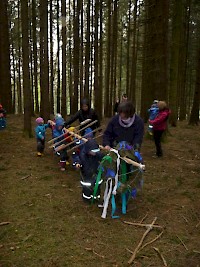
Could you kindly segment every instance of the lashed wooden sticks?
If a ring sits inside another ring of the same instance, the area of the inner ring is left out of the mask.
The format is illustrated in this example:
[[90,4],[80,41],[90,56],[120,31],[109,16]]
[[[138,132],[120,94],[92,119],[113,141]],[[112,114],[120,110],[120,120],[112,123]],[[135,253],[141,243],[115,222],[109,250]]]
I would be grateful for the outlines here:
[[[65,144],[61,145],[63,146],[57,146],[58,145],[64,141],[66,140],[64,139],[62,139],[62,140],[48,147],[51,148],[56,146],[58,147],[56,147],[55,151],[57,152],[68,147],[69,146],[77,142],[77,140],[74,140],[69,143]],[[99,128],[97,128],[90,133],[93,133],[94,133],[102,129],[101,128],[100,126]],[[86,134],[83,136],[80,137],[85,138],[89,135],[89,133],[87,134]],[[70,134],[70,136],[73,136],[73,134]],[[69,131],[68,132],[69,134]],[[80,141],[80,138],[79,139]]]
[[[142,164],[132,160],[126,157],[120,157],[120,159],[121,159],[128,163],[129,164],[133,165],[133,166],[137,167],[142,170],[145,170],[145,165]],[[76,133],[72,132],[68,130],[68,133],[73,136],[80,140],[84,141],[82,142],[86,142],[89,140],[85,138]],[[62,144],[60,147],[55,150],[57,152],[65,148],[67,146]],[[103,150],[105,150],[105,147],[104,147],[100,145],[99,144],[99,148]]]
[[[64,129],[66,132],[66,133],[63,134],[48,141],[49,144],[53,143],[53,142],[62,137],[67,133],[67,129],[68,128],[64,128]],[[92,119],[88,119],[82,122],[77,126],[76,125],[75,129],[80,127],[81,126],[86,124],[90,122],[91,120]],[[87,126],[88,128],[88,125]]]

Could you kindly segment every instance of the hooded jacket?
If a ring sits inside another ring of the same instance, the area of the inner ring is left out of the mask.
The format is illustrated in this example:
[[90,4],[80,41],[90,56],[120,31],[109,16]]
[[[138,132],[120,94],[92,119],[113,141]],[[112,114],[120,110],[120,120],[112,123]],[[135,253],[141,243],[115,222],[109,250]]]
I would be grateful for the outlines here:
[[[70,116],[72,117],[65,122],[65,127],[67,127],[77,120],[79,120],[79,124],[80,123],[88,119],[91,119],[93,121],[97,120],[97,122],[91,126],[90,126],[92,129],[93,130],[99,127],[100,125],[99,119],[94,109],[90,108],[89,103],[87,99],[83,99],[81,102],[81,107],[84,105],[87,105],[89,110],[85,111],[81,108],[81,109],[74,114],[76,115]],[[86,126],[88,124],[85,124],[85,125],[80,128],[82,128]]]
[[135,113],[135,119],[133,123],[130,127],[125,128],[120,125],[119,120],[119,115],[114,116],[108,124],[108,125],[103,135],[103,144],[104,146],[108,145],[113,148],[115,142],[118,143],[121,141],[125,141],[129,143],[131,145],[135,147],[140,146],[142,142],[144,133],[144,123],[142,119],[137,115]]
[[152,120],[149,120],[149,123],[153,125],[153,129],[158,131],[162,131],[166,130],[167,126],[167,121],[169,116],[171,112],[168,108],[167,108],[163,110],[159,110],[158,114],[156,118]]

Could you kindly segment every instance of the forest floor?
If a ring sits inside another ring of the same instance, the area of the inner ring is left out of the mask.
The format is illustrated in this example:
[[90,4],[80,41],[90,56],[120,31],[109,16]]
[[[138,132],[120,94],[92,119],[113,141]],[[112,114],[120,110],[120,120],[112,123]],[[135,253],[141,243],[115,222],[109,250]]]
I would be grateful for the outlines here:
[[[36,157],[36,143],[35,138],[28,139],[23,137],[23,116],[11,115],[7,119],[9,127],[0,133],[0,267],[62,267],[66,266],[73,267],[89,266],[116,267],[127,266],[132,253],[138,245],[147,228],[124,223],[124,221],[149,224],[157,217],[156,224],[163,227],[153,228],[146,237],[143,244],[152,240],[162,233],[155,241],[138,252],[135,260],[131,266],[142,267],[152,266],[157,267],[165,266],[176,267],[195,267],[200,266],[200,170],[200,140],[199,127],[188,126],[185,122],[180,122],[176,128],[169,128],[169,134],[166,141],[163,145],[164,158],[153,158],[155,150],[153,141],[145,137],[141,153],[147,168],[144,174],[144,186],[143,193],[134,200],[130,201],[127,214],[120,216],[120,219],[113,219],[109,216],[105,219],[101,219],[101,210],[95,205],[91,206],[84,203],[81,198],[81,189],[79,181],[79,173],[69,166],[67,172],[60,172],[58,165],[58,160],[46,144],[45,156],[41,158]],[[51,139],[51,131],[47,130],[47,140]],[[161,259],[161,255],[165,258],[166,263]]]

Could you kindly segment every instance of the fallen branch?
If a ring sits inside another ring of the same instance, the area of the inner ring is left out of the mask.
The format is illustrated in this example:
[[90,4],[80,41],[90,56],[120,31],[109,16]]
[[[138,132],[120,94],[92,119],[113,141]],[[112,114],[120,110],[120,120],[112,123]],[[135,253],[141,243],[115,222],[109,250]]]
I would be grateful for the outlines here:
[[194,250],[192,251],[195,253],[200,254],[200,251]]
[[137,253],[142,245],[143,242],[145,238],[152,229],[155,222],[156,222],[157,218],[156,216],[153,221],[148,227],[148,228],[143,235],[139,243],[134,251],[132,256],[131,257],[128,262],[129,265],[133,263],[131,262],[133,262],[135,258]]
[[105,257],[104,255],[101,255],[96,252],[95,251],[94,249],[90,248],[85,248],[85,250],[90,251],[91,251],[96,255],[102,258],[106,258]]
[[141,250],[145,248],[146,246],[151,244],[156,241],[156,240],[162,236],[163,232],[163,230],[161,233],[152,240],[144,244],[140,249]]
[[186,246],[181,238],[177,235],[177,237],[186,250],[188,250],[187,246]]
[[131,225],[144,227],[149,228],[147,227],[158,228],[163,229],[163,227],[162,226],[149,224],[135,223],[126,221],[122,221],[126,224],[127,224]]
[[163,262],[164,266],[168,266],[166,261],[164,257],[161,253],[158,248],[154,247],[153,248],[157,253]]
[[29,175],[22,177],[21,180],[24,180],[30,177],[31,175],[30,173]]
[[148,213],[140,220],[140,224],[141,223],[145,220],[148,215]]
[[12,222],[1,222],[0,225],[1,226],[7,225],[11,223]]

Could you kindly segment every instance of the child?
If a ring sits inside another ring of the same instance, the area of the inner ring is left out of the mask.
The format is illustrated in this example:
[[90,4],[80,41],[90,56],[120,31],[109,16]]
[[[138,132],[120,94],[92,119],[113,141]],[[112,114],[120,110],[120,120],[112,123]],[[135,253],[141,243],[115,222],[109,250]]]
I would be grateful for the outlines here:
[[[82,193],[82,197],[84,201],[90,202],[93,198],[93,193],[94,187],[96,180],[96,176],[98,168],[100,162],[103,157],[102,153],[100,151],[99,146],[95,140],[93,139],[89,139],[86,143],[82,144],[81,148],[79,152],[80,153],[73,153],[72,157],[73,159],[73,164],[76,168],[81,170],[81,177]],[[96,198],[99,199],[100,197],[100,191],[98,191]]]
[[44,119],[41,117],[39,117],[36,119],[36,123],[37,125],[35,129],[36,136],[37,142],[37,156],[41,157],[43,154],[45,146],[45,135],[46,129],[50,127],[51,123],[50,119],[47,124],[44,124]]
[[[66,139],[64,127],[64,119],[61,117],[60,117],[55,120],[55,124],[53,129],[52,132],[53,138],[56,138],[54,149],[58,147],[60,144],[60,142],[57,146],[56,143],[57,143],[63,140],[62,144],[66,144]],[[66,163],[68,163],[67,161],[68,157],[66,148],[64,149],[63,149],[58,152],[56,152],[56,155],[60,157],[60,163],[61,171],[65,171],[66,167]],[[61,138],[57,138],[57,137],[61,136],[59,137]]]
[[150,124],[153,125],[153,135],[156,148],[156,156],[158,157],[162,157],[163,155],[162,147],[161,146],[161,138],[163,134],[167,127],[167,121],[169,116],[171,112],[167,106],[166,102],[164,101],[159,101],[157,105],[158,105],[159,111],[157,117],[154,119],[149,121]]
[[[148,110],[149,116],[149,120],[154,120],[158,114],[159,110],[158,106],[157,103],[158,105],[158,100],[154,100],[152,105],[151,106]],[[151,135],[153,135],[153,125],[149,123],[148,128],[148,133]]]
[[4,129],[5,127],[6,129],[6,111],[0,103],[0,130]]

